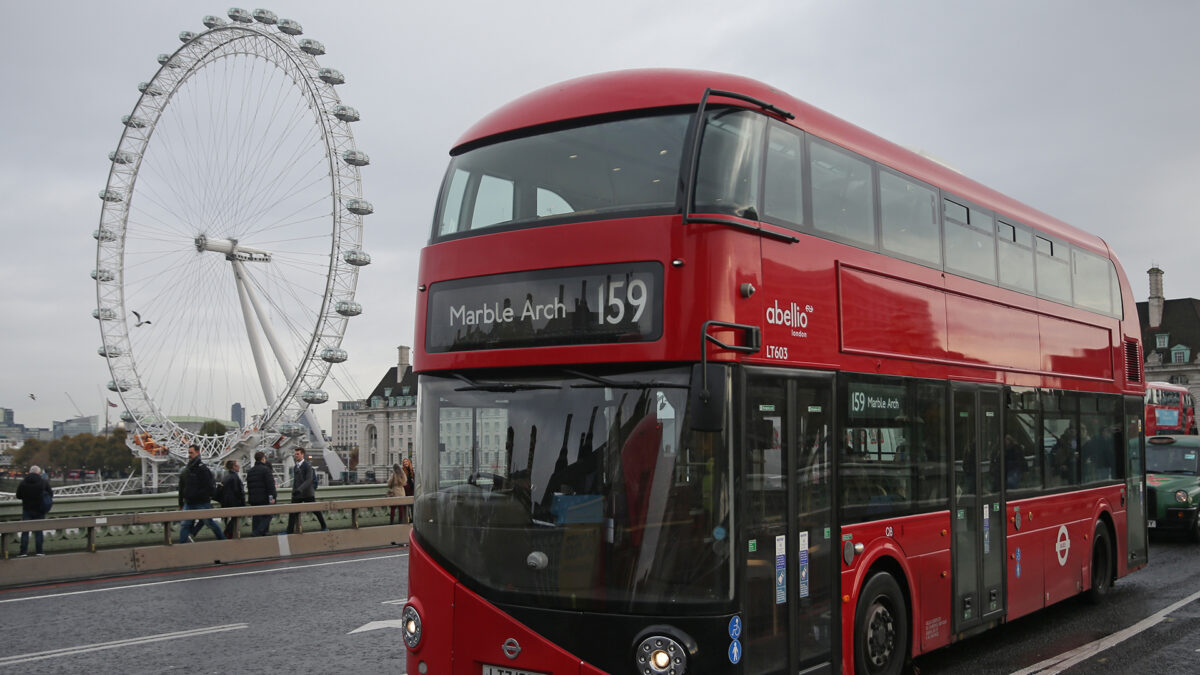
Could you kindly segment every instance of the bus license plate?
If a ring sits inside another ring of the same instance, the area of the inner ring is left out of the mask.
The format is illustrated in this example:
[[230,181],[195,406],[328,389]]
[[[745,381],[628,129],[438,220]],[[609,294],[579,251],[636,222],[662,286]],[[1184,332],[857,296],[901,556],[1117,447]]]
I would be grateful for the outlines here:
[[484,664],[483,666],[482,675],[545,675],[542,673],[515,669],[506,667]]
[[1148,524],[1147,522],[1149,528],[1156,528],[1156,520],[1148,520]]

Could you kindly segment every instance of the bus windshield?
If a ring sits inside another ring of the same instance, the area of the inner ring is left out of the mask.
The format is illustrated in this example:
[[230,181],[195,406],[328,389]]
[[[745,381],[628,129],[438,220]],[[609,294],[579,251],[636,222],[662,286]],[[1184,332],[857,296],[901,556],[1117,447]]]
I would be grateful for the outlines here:
[[690,114],[676,113],[613,120],[513,139],[472,149],[453,158],[444,181],[435,222],[434,239],[500,227],[539,224],[542,220],[585,216],[588,220],[668,213],[675,209],[680,188],[679,173]]
[[540,378],[446,377],[423,375],[419,386],[422,445],[426,450],[417,468],[423,485],[416,503],[415,529],[421,544],[478,593],[494,600],[556,608],[649,613],[681,603],[718,606],[731,596],[729,457],[722,434],[690,431],[687,410],[690,370],[677,368],[594,376],[557,371]]

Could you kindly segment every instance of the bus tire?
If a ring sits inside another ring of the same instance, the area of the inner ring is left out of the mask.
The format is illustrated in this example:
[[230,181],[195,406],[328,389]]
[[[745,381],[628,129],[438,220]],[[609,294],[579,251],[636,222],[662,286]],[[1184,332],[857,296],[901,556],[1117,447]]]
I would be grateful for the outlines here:
[[1097,522],[1094,534],[1091,567],[1091,587],[1086,594],[1087,599],[1094,604],[1101,602],[1108,594],[1113,585],[1114,562],[1109,532],[1105,522]]
[[908,611],[901,588],[893,576],[885,571],[871,576],[861,591],[855,614],[854,647],[855,672],[861,675],[899,675],[906,660],[909,637],[908,628]]

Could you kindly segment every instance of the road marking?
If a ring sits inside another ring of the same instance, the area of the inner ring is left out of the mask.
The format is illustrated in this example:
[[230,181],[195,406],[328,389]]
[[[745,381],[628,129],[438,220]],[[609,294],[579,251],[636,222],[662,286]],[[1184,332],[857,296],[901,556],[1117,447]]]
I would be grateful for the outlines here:
[[294,565],[283,567],[186,578],[110,587],[31,596],[18,598],[0,599],[0,604],[13,603],[39,599],[47,599],[113,591],[123,591],[136,588],[165,585],[197,581],[281,572],[326,566],[380,560],[401,557],[406,557],[409,553],[402,553],[349,560],[343,560],[301,565]]
[[372,621],[346,634],[351,634],[375,630],[385,628],[393,628],[402,629],[404,624],[404,619],[399,619],[395,620],[386,620]]
[[1188,604],[1200,599],[1200,592],[1197,592],[1132,625],[1113,634],[1015,672],[1011,675],[1055,675],[1156,625],[1166,619],[1167,615]]
[[248,628],[248,624],[244,623],[202,628],[87,645],[68,647],[40,652],[4,657],[0,657],[0,666],[8,666],[40,660],[81,654],[117,648],[216,633],[243,629]]
[[381,602],[381,604],[395,604],[402,605],[407,604],[408,598],[399,599],[384,601]]

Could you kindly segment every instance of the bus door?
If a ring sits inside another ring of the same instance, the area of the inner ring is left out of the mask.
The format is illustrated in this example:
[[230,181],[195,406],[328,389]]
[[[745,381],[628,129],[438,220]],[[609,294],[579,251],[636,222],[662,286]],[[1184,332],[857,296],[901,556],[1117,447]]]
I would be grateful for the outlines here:
[[1126,563],[1131,570],[1146,564],[1148,560],[1148,547],[1146,523],[1145,463],[1144,442],[1145,437],[1142,431],[1144,408],[1141,401],[1135,397],[1126,397],[1124,409],[1125,468],[1127,521],[1126,529],[1128,556]]
[[737,544],[743,556],[740,585],[742,633],[739,641],[741,673],[801,673],[838,671],[840,635],[834,592],[837,572],[836,546],[838,538],[832,507],[832,375],[747,368],[741,419],[746,421],[739,446],[742,458],[739,494],[743,495]]
[[1003,478],[1002,392],[998,386],[956,383],[952,386],[954,467],[951,517],[954,600],[954,633],[960,633],[1003,616],[1005,609],[1004,575],[1005,571],[1005,506],[1002,488]]

